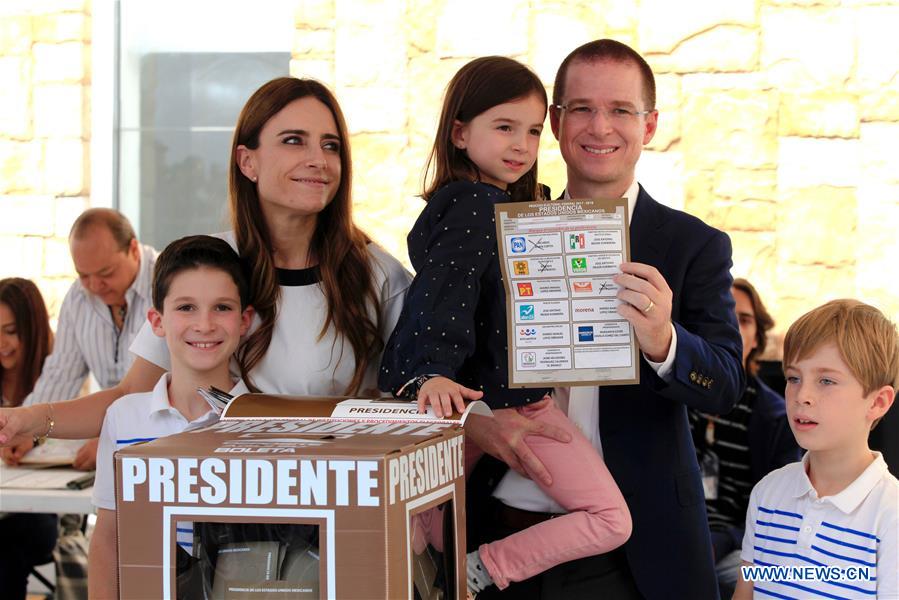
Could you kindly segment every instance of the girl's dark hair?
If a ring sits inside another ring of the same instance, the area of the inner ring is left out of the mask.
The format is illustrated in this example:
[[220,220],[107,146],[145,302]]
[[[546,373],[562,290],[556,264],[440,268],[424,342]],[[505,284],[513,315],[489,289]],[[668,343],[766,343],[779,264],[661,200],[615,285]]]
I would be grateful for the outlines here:
[[[425,184],[422,196],[426,200],[440,188],[449,183],[461,179],[480,178],[479,169],[469,158],[466,151],[453,145],[452,135],[455,122],[467,123],[484,112],[498,105],[536,95],[547,107],[547,95],[543,85],[535,73],[526,66],[512,59],[499,56],[489,56],[476,59],[468,63],[457,72],[448,85],[439,121],[435,142],[428,159],[425,171]],[[508,191],[513,201],[528,201],[542,199],[542,190],[537,183],[537,160],[531,169],[516,182],[509,185]]]
[[743,292],[749,297],[755,317],[756,325],[756,347],[751,351],[747,357],[745,368],[749,370],[753,375],[758,371],[758,357],[764,352],[767,342],[767,332],[774,327],[775,322],[763,303],[760,296],[757,291],[751,283],[745,279],[741,278],[736,278],[733,283],[734,288]]
[[252,303],[249,286],[239,258],[232,248],[224,240],[206,235],[195,235],[181,238],[170,243],[158,256],[154,269],[152,288],[152,299],[154,308],[163,313],[163,305],[173,279],[179,273],[204,267],[221,270],[230,276],[238,290],[242,310]]
[[[245,264],[253,293],[253,305],[262,322],[237,353],[248,373],[265,356],[272,338],[280,289],[274,264],[271,237],[261,207],[256,185],[239,168],[237,147],[241,145],[251,149],[259,148],[259,133],[270,119],[293,101],[308,97],[318,100],[332,113],[340,139],[341,180],[334,197],[317,216],[316,227],[310,246],[310,255],[318,261],[322,289],[327,303],[327,312],[320,338],[332,325],[337,335],[349,341],[355,360],[355,373],[345,392],[349,395],[359,393],[368,366],[379,357],[383,346],[380,330],[380,305],[367,248],[370,239],[353,223],[351,190],[352,172],[348,127],[336,99],[324,85],[314,80],[283,77],[268,81],[252,95],[242,109],[233,136],[229,177],[229,198],[231,221],[240,255]],[[244,381],[253,389],[252,381],[243,373]]]
[[[32,390],[41,373],[46,357],[52,352],[53,334],[49,325],[49,316],[42,296],[36,285],[29,280],[21,278],[9,278],[0,280],[0,302],[8,307],[13,316],[19,341],[19,360],[17,368],[19,373],[10,401],[15,405],[20,405]],[[3,377],[3,369],[0,365],[0,381]]]

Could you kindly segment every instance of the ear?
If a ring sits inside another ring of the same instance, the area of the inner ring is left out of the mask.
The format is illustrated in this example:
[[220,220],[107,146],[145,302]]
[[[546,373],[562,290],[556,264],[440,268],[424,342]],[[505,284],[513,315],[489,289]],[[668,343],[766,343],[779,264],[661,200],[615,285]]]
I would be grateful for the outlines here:
[[152,307],[148,309],[147,318],[155,335],[159,337],[165,337],[165,330],[162,321],[162,314],[156,308]]
[[651,113],[645,116],[645,120],[643,140],[643,145],[647,145],[652,139],[657,129],[658,121],[658,111],[654,109]]
[[241,315],[240,335],[243,336],[246,334],[250,326],[255,315],[255,309],[251,306],[247,306],[243,311]]
[[128,247],[127,253],[132,260],[139,261],[140,253],[139,245],[138,241],[135,237],[129,244],[129,249]]
[[468,130],[467,124],[458,120],[454,120],[451,135],[451,141],[456,148],[463,150],[467,148]]
[[559,140],[560,128],[560,117],[561,117],[559,109],[556,106],[552,105],[549,108],[549,113],[550,123],[551,129],[556,140]]
[[868,409],[867,416],[872,422],[883,417],[888,412],[894,401],[896,392],[894,388],[888,385],[880,388],[871,393],[869,402],[870,402]]
[[237,146],[236,151],[237,156],[236,157],[237,164],[243,175],[253,182],[257,182],[258,176],[256,166],[255,155],[254,151],[241,144]]

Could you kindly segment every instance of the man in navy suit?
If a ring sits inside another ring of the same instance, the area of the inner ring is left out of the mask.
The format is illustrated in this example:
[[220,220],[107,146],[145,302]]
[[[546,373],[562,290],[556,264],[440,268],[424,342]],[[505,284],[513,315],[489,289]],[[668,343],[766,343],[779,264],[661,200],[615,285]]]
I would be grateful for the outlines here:
[[[567,563],[499,593],[494,587],[478,597],[563,598],[671,598],[697,600],[718,598],[702,485],[685,408],[689,407],[713,414],[727,413],[742,393],[741,341],[730,291],[731,244],[727,236],[696,218],[658,203],[636,182],[635,167],[644,145],[652,139],[658,123],[653,73],[643,58],[628,46],[612,40],[599,40],[577,48],[563,62],[556,77],[550,121],[567,166],[566,198],[627,198],[631,216],[631,262],[622,264],[615,281],[619,288],[619,313],[633,325],[642,354],[639,385],[558,389],[556,399],[598,447],[627,501],[633,519],[633,534],[623,548],[604,555]],[[489,503],[487,537],[504,535],[544,519],[560,510],[522,475],[524,465],[536,478],[551,479],[523,442],[526,435],[542,435],[562,439],[560,432],[525,419],[512,409],[497,411],[495,420],[475,419],[466,428],[478,446],[513,468],[501,479]]]

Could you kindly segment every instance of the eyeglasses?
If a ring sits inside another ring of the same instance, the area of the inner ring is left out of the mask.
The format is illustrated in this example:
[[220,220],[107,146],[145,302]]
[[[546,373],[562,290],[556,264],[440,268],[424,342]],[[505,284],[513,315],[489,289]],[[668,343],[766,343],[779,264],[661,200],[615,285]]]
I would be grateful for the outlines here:
[[654,112],[649,110],[645,111],[637,111],[622,107],[616,107],[609,109],[605,109],[586,104],[578,104],[560,105],[556,104],[551,106],[556,109],[568,113],[568,118],[579,123],[585,123],[593,120],[597,114],[601,114],[609,121],[621,124],[629,124],[635,122],[640,116],[644,116]]

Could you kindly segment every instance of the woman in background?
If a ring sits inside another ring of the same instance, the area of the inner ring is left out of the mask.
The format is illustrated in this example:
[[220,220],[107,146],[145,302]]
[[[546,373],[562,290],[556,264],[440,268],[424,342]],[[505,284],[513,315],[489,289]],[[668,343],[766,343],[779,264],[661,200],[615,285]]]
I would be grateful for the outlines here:
[[[38,288],[30,280],[18,278],[0,279],[0,393],[3,408],[19,406],[31,391],[41,372],[45,359],[51,353],[53,338],[46,307]],[[0,577],[0,591],[3,597],[12,600],[25,599],[28,575],[32,566],[48,562],[57,539],[57,516],[53,514],[0,513]]]

